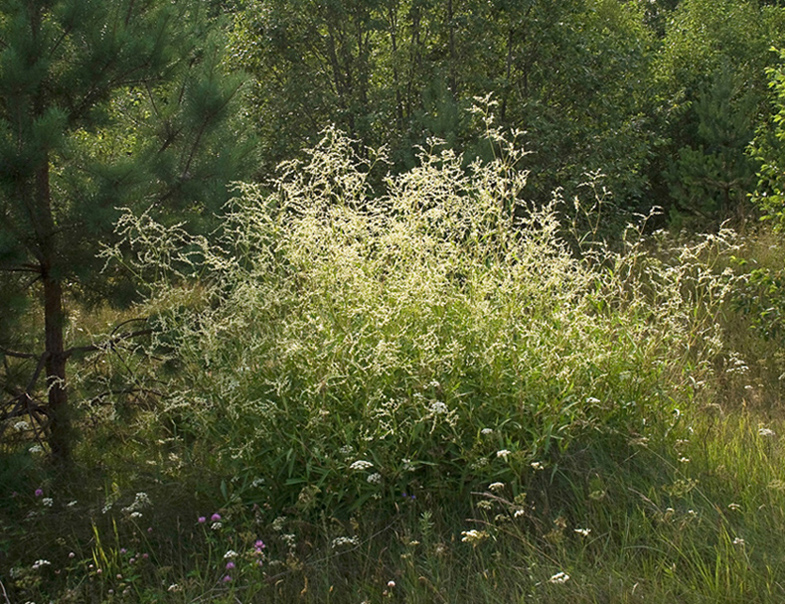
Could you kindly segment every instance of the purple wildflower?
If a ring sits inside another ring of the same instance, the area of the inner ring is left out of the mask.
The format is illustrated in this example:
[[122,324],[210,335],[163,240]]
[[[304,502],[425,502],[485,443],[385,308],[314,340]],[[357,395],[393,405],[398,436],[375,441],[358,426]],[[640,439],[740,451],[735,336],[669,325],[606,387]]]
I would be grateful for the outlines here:
[[225,575],[222,580],[225,583],[231,582],[232,581],[232,577],[228,575]]
[[220,514],[216,513],[214,513],[211,517],[211,521],[213,522],[217,522],[221,520],[221,518]]
[[255,548],[258,549],[264,549],[266,546],[262,540],[257,540],[254,545]]
[[35,491],[35,495],[36,497],[40,497],[43,496],[44,492],[43,489],[39,488],[38,487]]
[[204,516],[200,516],[198,519],[198,523],[203,524],[206,522],[206,517]]
[[231,561],[229,561],[228,563],[227,561],[226,567],[225,565],[226,570],[230,570],[234,568],[235,568],[235,563]]

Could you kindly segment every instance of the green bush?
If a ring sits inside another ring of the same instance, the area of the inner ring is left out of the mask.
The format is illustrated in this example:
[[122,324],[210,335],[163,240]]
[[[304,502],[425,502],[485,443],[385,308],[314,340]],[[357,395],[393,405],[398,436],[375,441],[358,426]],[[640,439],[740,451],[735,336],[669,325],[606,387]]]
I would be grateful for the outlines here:
[[497,481],[510,485],[514,497],[558,474],[583,471],[577,451],[595,450],[611,460],[626,458],[636,443],[676,438],[677,401],[687,402],[721,348],[714,315],[730,276],[714,274],[706,259],[725,243],[721,235],[681,251],[675,266],[644,255],[638,230],[630,229],[623,253],[615,254],[601,245],[567,246],[555,205],[537,209],[524,201],[523,151],[491,130],[498,159],[464,168],[463,159],[437,145],[421,154],[419,167],[386,179],[386,194],[372,196],[368,176],[384,162],[382,154],[359,152],[341,134],[329,130],[306,162],[284,163],[271,193],[256,185],[240,184],[228,210],[219,245],[189,238],[183,229],[156,226],[148,216],[125,215],[119,229],[138,251],[126,265],[139,272],[157,267],[161,279],[151,284],[149,304],[161,329],[152,346],[180,367],[162,414],[173,435],[187,435],[215,471],[225,477],[224,495],[274,510],[325,511],[340,518],[370,508],[391,509],[404,493],[458,509],[472,505],[470,493]]

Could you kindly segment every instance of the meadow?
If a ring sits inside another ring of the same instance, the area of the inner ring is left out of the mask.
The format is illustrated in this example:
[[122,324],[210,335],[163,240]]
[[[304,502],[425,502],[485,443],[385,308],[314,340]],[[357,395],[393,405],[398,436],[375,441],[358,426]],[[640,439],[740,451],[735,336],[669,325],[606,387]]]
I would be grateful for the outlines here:
[[118,244],[102,251],[107,265],[130,272],[146,285],[143,302],[126,310],[80,309],[83,342],[103,343],[121,321],[146,328],[144,337],[125,340],[86,354],[70,386],[78,394],[78,441],[71,468],[51,467],[29,421],[6,426],[0,460],[0,603],[388,602],[663,602],[781,602],[785,597],[785,470],[783,451],[781,312],[785,311],[782,236],[753,222],[684,235],[653,229],[654,217],[623,214],[603,190],[600,174],[590,178],[579,197],[536,206],[526,202],[525,152],[518,140],[505,138],[487,122],[491,161],[470,163],[434,140],[411,171],[390,175],[383,151],[360,150],[340,133],[330,130],[305,160],[283,163],[273,187],[238,183],[216,238],[208,239],[128,210],[117,225]]

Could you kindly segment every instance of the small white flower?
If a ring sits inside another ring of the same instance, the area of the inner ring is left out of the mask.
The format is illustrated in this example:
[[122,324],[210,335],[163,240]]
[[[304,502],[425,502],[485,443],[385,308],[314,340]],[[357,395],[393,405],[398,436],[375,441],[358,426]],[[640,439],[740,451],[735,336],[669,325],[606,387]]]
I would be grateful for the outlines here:
[[517,509],[514,513],[514,518],[519,518],[524,516],[525,514],[525,510],[521,509]]
[[130,515],[131,518],[140,518],[142,517],[142,513],[137,511],[133,511]]
[[497,459],[498,458],[502,458],[506,461],[511,452],[509,450],[503,449],[496,452]]
[[577,528],[573,530],[575,531],[573,532],[580,534],[581,536],[586,537],[591,533],[591,529],[587,528]]
[[220,522],[213,522],[210,527],[212,531],[213,530],[216,531],[221,529],[222,527],[222,523]]
[[534,461],[536,462],[531,462],[530,465],[534,470],[542,470],[544,469],[544,465],[540,462],[538,461]]
[[371,484],[380,484],[382,479],[382,478],[381,474],[377,472],[368,476],[366,479],[367,482]]
[[374,466],[371,462],[364,460],[357,460],[350,465],[350,470],[360,471],[368,469]]
[[593,397],[589,397],[586,399],[586,403],[595,404],[597,404],[601,402],[598,398]]
[[484,435],[489,435],[493,433],[493,429],[491,428],[484,428],[481,430],[481,434]]
[[29,450],[30,453],[41,453],[43,452],[43,448],[39,445],[38,446],[37,444],[30,447]]
[[764,427],[760,427],[758,431],[758,435],[765,437],[771,437],[776,436],[776,433],[772,430],[768,428]]
[[563,572],[559,572],[550,577],[549,582],[556,584],[562,584],[570,579],[569,575]]
[[388,580],[387,587],[389,588],[393,588],[397,585],[396,584],[394,580],[390,580],[389,582]]
[[678,461],[681,463],[685,463],[685,464],[690,462],[690,459],[686,457],[682,456],[683,457],[680,457]]
[[180,591],[180,587],[178,584],[174,583],[169,586],[167,590],[169,592],[175,592]]
[[30,428],[28,422],[24,421],[19,421],[15,423],[14,422],[13,429],[19,432],[27,430]]
[[741,538],[737,537],[733,540],[733,544],[742,546],[745,545],[745,540]]
[[479,531],[474,529],[467,531],[462,531],[462,542],[470,543],[475,545],[488,537],[488,533],[484,531]]
[[340,547],[349,545],[353,546],[358,545],[358,541],[356,537],[350,537],[342,536],[333,539],[331,545],[332,548],[335,549]]
[[43,498],[42,500],[42,504],[47,507],[52,507],[53,505],[53,499],[51,498]]
[[489,485],[489,490],[496,492],[503,490],[505,486],[503,482],[494,482]]
[[741,506],[737,503],[731,503],[727,505],[727,508],[733,511],[737,511],[741,509]]
[[440,401],[434,401],[429,407],[430,412],[435,415],[448,413],[448,408],[446,404]]
[[51,562],[45,559],[38,559],[32,566],[32,570],[37,570],[42,567],[51,565]]
[[72,500],[65,506],[71,508],[77,505],[78,501],[77,500]]
[[224,555],[224,559],[230,559],[235,558],[239,555],[235,551],[230,549]]
[[279,532],[283,530],[284,525],[286,521],[286,516],[278,516],[272,523],[272,527],[274,531]]

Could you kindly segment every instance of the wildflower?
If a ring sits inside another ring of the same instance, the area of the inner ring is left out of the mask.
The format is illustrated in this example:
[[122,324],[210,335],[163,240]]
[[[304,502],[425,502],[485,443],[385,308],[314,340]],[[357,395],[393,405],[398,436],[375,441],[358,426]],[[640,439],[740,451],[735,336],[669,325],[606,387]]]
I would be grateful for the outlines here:
[[586,403],[593,404],[597,404],[601,402],[598,398],[594,397],[589,397],[586,399]]
[[680,457],[678,461],[681,463],[689,463],[690,461],[690,459],[686,457],[682,456],[683,457]]
[[137,511],[133,511],[130,515],[131,518],[140,518],[142,517],[142,513]]
[[492,508],[492,504],[491,502],[486,500],[482,500],[477,503],[477,507],[478,509],[487,510],[491,510]]
[[263,549],[266,547],[265,543],[261,540],[257,540],[254,545],[255,548],[261,550],[259,549]]
[[30,428],[29,424],[25,421],[18,421],[13,426],[14,430],[19,432],[27,430]]
[[41,453],[43,452],[43,448],[39,445],[38,446],[37,444],[30,447],[29,450],[30,453]]
[[382,479],[382,475],[377,472],[377,473],[372,474],[367,477],[366,481],[371,484],[380,484]]
[[211,530],[216,531],[221,529],[222,527],[222,523],[220,522],[213,522],[210,527]]
[[167,590],[169,592],[175,592],[180,591],[180,587],[178,584],[174,583],[169,586]]
[[549,582],[556,584],[562,584],[570,579],[569,575],[563,572],[559,572],[550,577]]
[[335,549],[342,546],[349,545],[358,545],[358,541],[356,537],[348,537],[342,536],[340,537],[334,538],[331,544],[331,548]]
[[482,541],[489,537],[487,531],[478,531],[474,529],[467,531],[462,531],[462,542],[470,543],[475,546]]
[[119,551],[120,554],[124,554],[127,553],[127,549],[125,548],[121,548]]
[[211,521],[213,522],[217,522],[221,520],[222,519],[220,515],[221,514],[215,513],[211,516]]
[[143,553],[142,555],[142,559],[147,560],[149,557],[150,556],[146,553]]
[[481,434],[484,435],[489,435],[493,433],[493,429],[491,428],[486,428],[488,427],[481,429]]
[[489,485],[489,490],[496,492],[503,490],[505,486],[503,482],[494,482]]
[[772,430],[768,428],[764,427],[760,427],[758,431],[758,435],[765,437],[771,437],[776,436],[776,433]]
[[535,461],[530,463],[530,465],[533,469],[537,471],[545,469],[543,463],[538,461]]
[[73,559],[75,557],[75,553],[74,552],[70,552],[68,555],[69,560],[70,559]]
[[200,516],[198,519],[198,523],[200,524],[204,524],[206,521],[207,520],[205,516]]
[[357,460],[351,464],[349,468],[352,470],[365,470],[374,466],[371,462],[364,460]]
[[43,498],[42,500],[42,504],[47,507],[52,507],[53,505],[53,499],[51,498]]
[[235,568],[235,563],[231,561],[230,561],[226,563],[225,568],[226,570],[230,570]]
[[390,580],[389,582],[388,580],[387,587],[389,588],[393,588],[397,585],[396,584],[394,580]]
[[225,575],[222,580],[225,583],[231,582],[232,581],[232,577],[228,575]]
[[745,540],[741,538],[737,537],[733,540],[733,544],[742,546],[745,545]]
[[586,537],[590,534],[591,530],[592,529],[586,528],[578,528],[574,529],[574,532],[580,534],[581,536]]
[[237,557],[239,555],[233,550],[228,550],[224,555],[224,559],[229,559]]
[[496,452],[496,454],[497,458],[501,458],[505,460],[506,461],[511,452],[509,450],[503,449]]
[[519,518],[524,516],[525,514],[525,510],[521,509],[517,509],[514,513],[514,518]]
[[430,405],[429,410],[435,415],[448,413],[448,408],[446,404],[440,401],[435,401]]
[[39,488],[35,490],[35,495],[36,497],[40,497],[43,496],[44,491],[40,488]]
[[32,566],[32,570],[37,570],[45,566],[50,566],[51,562],[45,559],[38,559]]
[[727,506],[729,510],[736,511],[740,510],[741,506],[739,504],[735,503],[731,503]]

